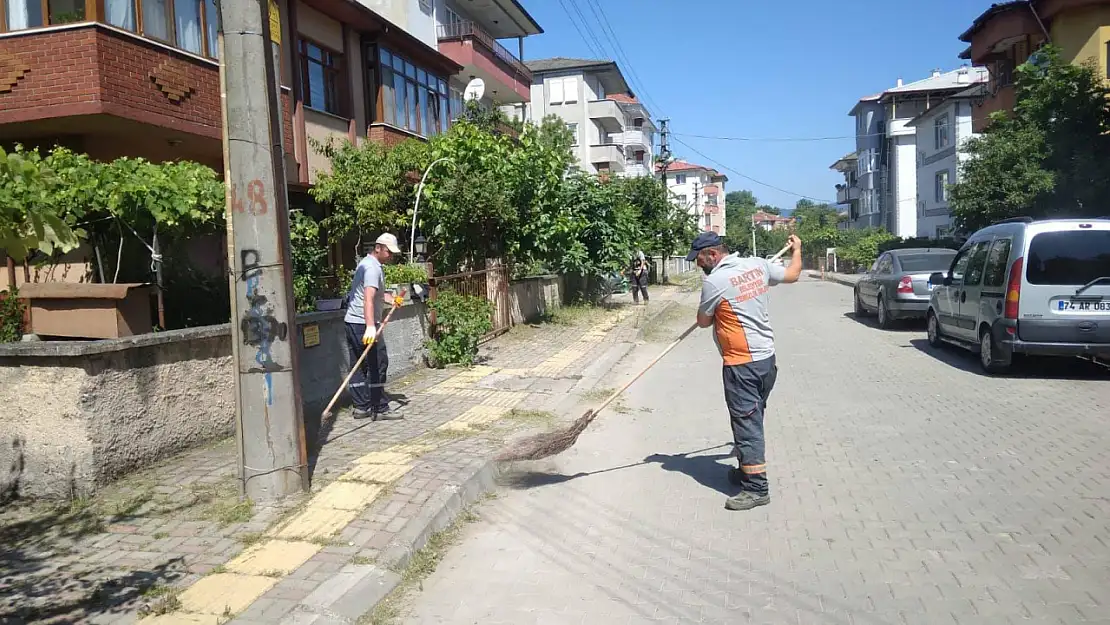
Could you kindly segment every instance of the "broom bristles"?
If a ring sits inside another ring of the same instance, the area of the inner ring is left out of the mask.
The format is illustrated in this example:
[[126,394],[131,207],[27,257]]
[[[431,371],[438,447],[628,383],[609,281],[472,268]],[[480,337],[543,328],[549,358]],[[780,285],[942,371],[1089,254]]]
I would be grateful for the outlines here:
[[553,456],[565,451],[574,445],[581,434],[593,421],[596,417],[596,411],[590,410],[565,429],[538,434],[518,441],[502,452],[496,458],[500,461],[513,461],[538,460]]

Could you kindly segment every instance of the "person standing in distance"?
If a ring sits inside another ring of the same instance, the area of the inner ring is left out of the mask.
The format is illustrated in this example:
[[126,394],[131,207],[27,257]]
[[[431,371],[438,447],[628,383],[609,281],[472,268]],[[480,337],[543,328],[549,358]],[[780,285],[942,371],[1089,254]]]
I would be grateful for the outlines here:
[[730,510],[746,510],[769,504],[770,500],[765,454],[764,412],[777,375],[773,333],[768,310],[768,289],[776,284],[797,282],[801,272],[801,240],[793,234],[789,238],[793,257],[788,267],[773,264],[762,258],[731,255],[717,234],[705,231],[695,238],[686,260],[695,261],[707,276],[704,281],[697,319],[698,327],[713,327],[716,345],[723,359],[723,386],[734,439],[734,451],[740,467],[729,471],[729,481],[741,488],[740,493],[726,501],[725,507]]
[[639,251],[633,260],[631,270],[631,286],[634,302],[634,304],[640,304],[641,294],[645,305],[649,302],[649,297],[647,288],[650,268],[642,251]]
[[367,345],[374,341],[370,351],[363,363],[351,378],[348,389],[353,401],[355,418],[395,419],[400,417],[392,415],[384,390],[388,367],[387,346],[379,331],[384,312],[384,265],[401,252],[395,234],[383,233],[376,240],[372,250],[356,267],[348,296],[348,307],[344,318],[348,348],[352,365],[358,360]]

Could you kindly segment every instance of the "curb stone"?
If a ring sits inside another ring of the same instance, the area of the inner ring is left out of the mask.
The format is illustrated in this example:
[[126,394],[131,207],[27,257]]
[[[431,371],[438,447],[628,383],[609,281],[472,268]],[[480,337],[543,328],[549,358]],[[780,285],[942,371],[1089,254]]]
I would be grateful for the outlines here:
[[[823,281],[844,285],[844,286],[855,287],[856,283],[850,280],[838,276],[834,274],[827,274]],[[808,274],[810,278],[822,280],[820,273],[815,271],[809,271]]]

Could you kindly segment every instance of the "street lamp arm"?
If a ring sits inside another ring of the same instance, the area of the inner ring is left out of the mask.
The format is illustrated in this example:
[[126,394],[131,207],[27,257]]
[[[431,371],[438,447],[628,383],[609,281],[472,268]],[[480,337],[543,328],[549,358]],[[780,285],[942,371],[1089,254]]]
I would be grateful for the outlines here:
[[447,157],[442,157],[429,164],[425,171],[417,188],[410,237],[410,251],[408,261],[413,263],[414,255],[415,232],[417,220],[417,216],[419,205],[426,179],[434,166],[438,163],[451,160]]

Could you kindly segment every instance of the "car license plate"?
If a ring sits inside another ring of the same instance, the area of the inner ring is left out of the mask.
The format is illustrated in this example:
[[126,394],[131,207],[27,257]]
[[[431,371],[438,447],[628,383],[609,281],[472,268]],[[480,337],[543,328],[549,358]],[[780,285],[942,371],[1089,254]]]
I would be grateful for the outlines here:
[[1052,304],[1053,310],[1059,313],[1068,313],[1089,314],[1110,313],[1110,301],[1074,299],[1069,299],[1062,298],[1053,300]]

